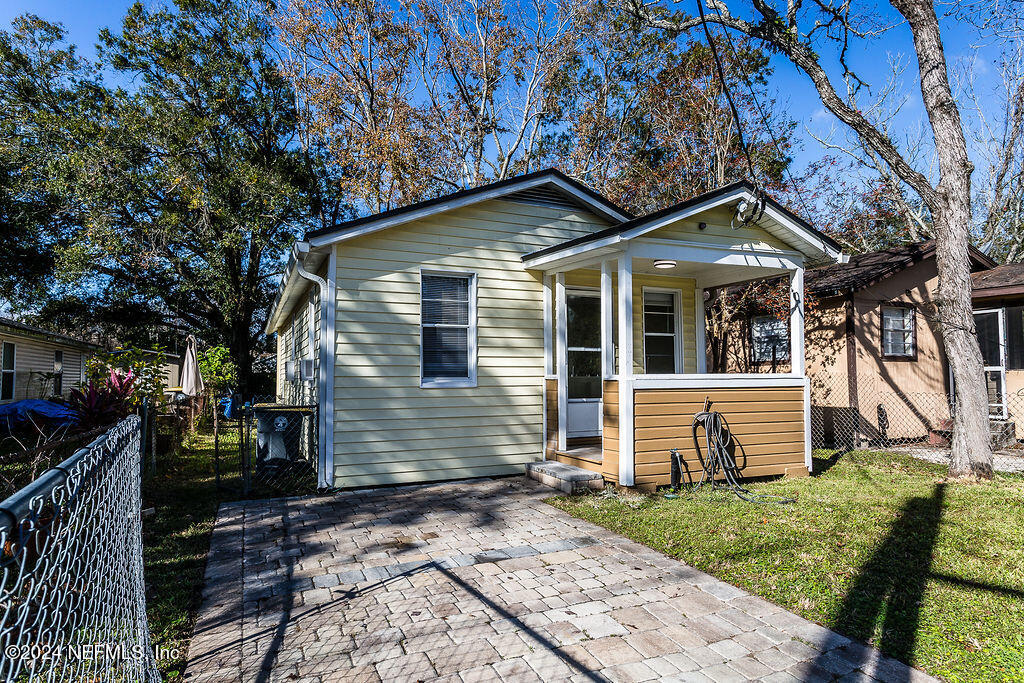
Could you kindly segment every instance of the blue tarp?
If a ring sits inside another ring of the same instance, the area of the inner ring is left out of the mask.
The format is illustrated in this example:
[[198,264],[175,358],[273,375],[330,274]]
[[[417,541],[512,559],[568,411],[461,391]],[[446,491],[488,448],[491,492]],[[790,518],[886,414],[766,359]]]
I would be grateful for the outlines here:
[[78,418],[77,413],[64,405],[54,402],[36,399],[18,401],[0,406],[0,423],[10,426],[25,421],[31,413],[37,419],[41,419],[51,423],[68,424],[77,422]]

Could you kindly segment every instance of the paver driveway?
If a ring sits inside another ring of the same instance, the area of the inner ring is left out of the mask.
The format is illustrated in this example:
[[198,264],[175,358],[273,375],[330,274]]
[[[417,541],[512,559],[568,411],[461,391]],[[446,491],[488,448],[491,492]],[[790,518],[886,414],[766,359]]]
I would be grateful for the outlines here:
[[519,478],[348,492],[340,495],[227,504],[221,507],[209,557],[202,609],[190,650],[189,677],[195,681],[339,681],[642,680],[791,680],[867,679],[865,671],[882,680],[927,680],[925,675],[723,582],[610,532],[572,517],[541,502],[553,492],[529,480]]

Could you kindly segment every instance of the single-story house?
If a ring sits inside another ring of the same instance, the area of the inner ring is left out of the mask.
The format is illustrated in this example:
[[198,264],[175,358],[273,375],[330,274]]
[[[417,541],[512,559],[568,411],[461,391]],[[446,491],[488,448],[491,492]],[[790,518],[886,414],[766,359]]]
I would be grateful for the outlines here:
[[[809,299],[806,332],[806,371],[810,381],[814,421],[820,432],[815,434],[816,445],[829,446],[897,439],[922,440],[948,428],[949,408],[943,397],[950,391],[950,379],[937,318],[938,280],[934,240],[929,240],[851,256],[847,263],[835,263],[806,271],[805,286]],[[730,371],[759,372],[777,362],[784,368],[788,363],[788,329],[776,318],[755,309],[731,328],[728,361]],[[975,278],[984,277],[997,265],[991,258],[971,246],[970,255]]]
[[[735,183],[639,218],[556,170],[543,170],[358,219],[309,234],[293,248],[265,332],[277,335],[279,401],[314,401],[320,405],[318,476],[320,486],[357,487],[521,473],[527,463],[547,457],[600,473],[607,482],[648,488],[670,482],[670,448],[680,448],[689,468],[696,471],[689,426],[706,399],[725,412],[743,452],[740,463],[746,475],[806,474],[811,466],[808,385],[804,364],[803,284],[805,268],[842,259],[838,244],[747,183]],[[786,276],[791,294],[791,369],[781,373],[712,375],[706,372],[704,290],[770,276]]]
[[0,318],[0,404],[20,400],[65,396],[85,379],[85,361],[91,355],[101,350],[101,346],[82,340],[52,332],[7,318]]

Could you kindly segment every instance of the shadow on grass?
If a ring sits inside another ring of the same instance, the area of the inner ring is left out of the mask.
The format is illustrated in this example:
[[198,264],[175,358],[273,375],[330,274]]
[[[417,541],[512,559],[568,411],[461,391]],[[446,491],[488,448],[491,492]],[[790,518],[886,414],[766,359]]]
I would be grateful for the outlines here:
[[[881,651],[906,663],[912,664],[920,617],[920,609],[929,578],[935,546],[938,538],[946,489],[946,484],[935,484],[931,495],[912,498],[902,507],[887,534],[860,570],[832,623],[836,631],[865,642],[870,641],[880,627],[880,636],[873,642]],[[887,674],[887,681],[908,681],[909,669]],[[823,654],[816,663],[826,669],[827,655]],[[868,662],[854,662],[861,667]]]

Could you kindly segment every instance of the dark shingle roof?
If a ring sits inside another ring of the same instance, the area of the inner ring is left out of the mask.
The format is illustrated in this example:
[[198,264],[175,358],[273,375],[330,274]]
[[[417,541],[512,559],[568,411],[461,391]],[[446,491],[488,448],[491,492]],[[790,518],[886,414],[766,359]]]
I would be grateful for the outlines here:
[[[921,242],[911,243],[876,251],[851,256],[847,264],[833,264],[809,270],[805,273],[805,289],[821,297],[833,296],[859,290],[878,282],[903,270],[927,258],[934,256],[935,246],[934,239]],[[971,255],[977,264],[988,269],[996,264],[987,256],[971,246]]]
[[972,274],[972,285],[974,290],[1024,286],[1024,263],[1010,263]]

